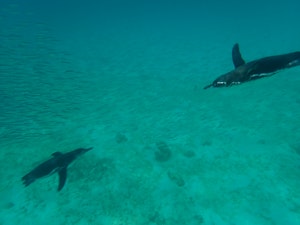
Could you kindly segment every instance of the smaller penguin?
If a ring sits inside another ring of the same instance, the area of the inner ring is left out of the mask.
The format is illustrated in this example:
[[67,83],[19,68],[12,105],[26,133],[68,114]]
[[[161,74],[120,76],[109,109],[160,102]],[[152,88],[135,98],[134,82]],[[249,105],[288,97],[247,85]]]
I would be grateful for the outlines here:
[[42,163],[35,168],[30,172],[24,176],[22,178],[23,183],[26,187],[32,183],[37,179],[53,174],[57,172],[59,176],[59,180],[58,191],[62,190],[65,184],[67,176],[67,168],[76,158],[94,148],[90,147],[92,148],[79,148],[72,151],[66,153],[56,152],[52,153],[52,158]]

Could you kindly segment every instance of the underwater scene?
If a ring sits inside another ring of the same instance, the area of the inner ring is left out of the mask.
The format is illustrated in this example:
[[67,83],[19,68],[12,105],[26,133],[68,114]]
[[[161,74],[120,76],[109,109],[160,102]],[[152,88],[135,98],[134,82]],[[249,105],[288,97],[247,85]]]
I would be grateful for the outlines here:
[[44,224],[48,225],[88,224],[111,225],[300,225],[300,28],[300,2],[295,0],[210,1],[204,0],[139,0],[74,0],[0,0],[0,225],[27,225]]

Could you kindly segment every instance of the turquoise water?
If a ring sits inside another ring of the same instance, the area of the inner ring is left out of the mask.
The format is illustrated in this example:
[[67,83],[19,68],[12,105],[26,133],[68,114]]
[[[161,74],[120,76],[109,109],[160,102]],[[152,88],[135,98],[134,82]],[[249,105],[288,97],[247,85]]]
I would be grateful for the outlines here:
[[[230,1],[225,4],[218,1],[84,1],[43,1],[3,0],[0,4],[0,95],[1,102],[0,127],[0,177],[0,224],[37,224],[170,225],[177,224],[230,225],[247,224],[280,225],[300,225],[300,98],[299,94],[300,76],[300,67],[285,70],[271,77],[228,88],[201,89],[223,73],[232,70],[231,49],[234,43],[239,42],[242,55],[247,62],[261,57],[300,50],[299,1]],[[20,179],[38,164],[50,158],[52,153],[58,151],[67,152],[77,148],[91,146],[95,148],[75,161],[69,169],[66,185],[61,192],[57,192],[58,179],[56,174],[36,181],[25,189]]]

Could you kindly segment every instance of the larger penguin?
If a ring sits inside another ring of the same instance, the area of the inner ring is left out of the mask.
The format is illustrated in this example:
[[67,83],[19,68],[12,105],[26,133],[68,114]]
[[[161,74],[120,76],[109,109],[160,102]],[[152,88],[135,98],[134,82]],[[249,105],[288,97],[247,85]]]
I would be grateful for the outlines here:
[[270,76],[283,69],[289,68],[300,65],[300,53],[299,51],[286,54],[279,55],[266,57],[246,63],[245,62],[242,57],[239,50],[239,44],[234,44],[232,51],[232,58],[235,69],[225,74],[220,76],[216,79],[210,84],[203,88],[206,89],[212,87],[226,87],[265,77]]
[[92,147],[90,148],[79,148],[72,151],[66,153],[56,152],[52,154],[52,158],[42,163],[36,167],[30,172],[24,176],[22,178],[24,185],[27,186],[29,185],[37,179],[45,176],[53,174],[57,172],[59,176],[59,180],[58,191],[60,191],[64,186],[66,181],[67,175],[67,167],[78,157],[83,154],[92,149]]

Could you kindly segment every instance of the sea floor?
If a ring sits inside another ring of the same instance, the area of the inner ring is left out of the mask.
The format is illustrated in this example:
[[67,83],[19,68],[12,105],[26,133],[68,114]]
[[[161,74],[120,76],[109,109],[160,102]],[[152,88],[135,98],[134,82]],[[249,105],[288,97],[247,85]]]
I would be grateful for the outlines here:
[[[39,36],[34,49],[31,42],[20,42],[20,36],[2,35],[1,67],[3,74],[0,85],[2,97],[0,157],[0,224],[52,224],[155,225],[200,225],[251,225],[255,224],[270,225],[300,225],[300,125],[299,67],[283,71],[271,77],[228,88],[202,90],[205,85],[232,68],[230,52],[234,37],[227,37],[225,43],[203,40],[198,42],[185,39],[162,39],[158,36],[149,37],[142,42],[132,37],[127,43],[117,37],[97,40],[93,38],[85,43],[79,41],[76,48],[76,40],[63,44],[44,33]],[[61,192],[57,192],[58,178],[56,174],[36,181],[25,189],[20,179],[38,164],[50,158],[55,151],[68,152],[79,147],[94,147],[68,168],[67,183]],[[240,46],[247,60],[256,55],[256,51],[245,45]],[[274,47],[266,49],[266,54],[271,53]],[[263,50],[261,45],[258,51],[261,58]],[[69,50],[60,51],[60,45]],[[255,42],[243,40],[247,44]],[[21,45],[14,49],[16,43]]]

